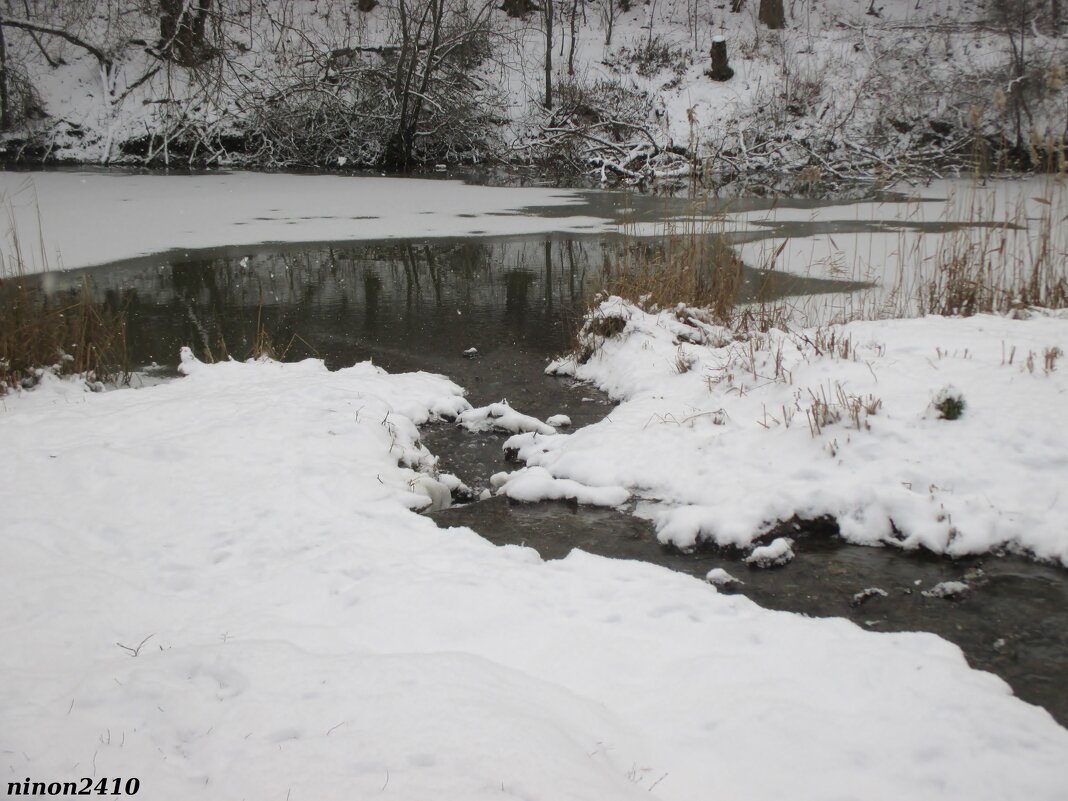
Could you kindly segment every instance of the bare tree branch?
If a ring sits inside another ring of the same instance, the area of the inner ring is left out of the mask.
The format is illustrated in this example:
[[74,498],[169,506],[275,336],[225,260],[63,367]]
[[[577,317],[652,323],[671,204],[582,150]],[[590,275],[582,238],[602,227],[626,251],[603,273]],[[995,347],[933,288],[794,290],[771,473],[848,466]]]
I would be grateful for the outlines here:
[[88,42],[64,29],[15,18],[0,16],[0,26],[15,28],[42,34],[59,37],[85,50],[94,56],[103,67],[109,70],[113,62],[112,57],[99,47]]

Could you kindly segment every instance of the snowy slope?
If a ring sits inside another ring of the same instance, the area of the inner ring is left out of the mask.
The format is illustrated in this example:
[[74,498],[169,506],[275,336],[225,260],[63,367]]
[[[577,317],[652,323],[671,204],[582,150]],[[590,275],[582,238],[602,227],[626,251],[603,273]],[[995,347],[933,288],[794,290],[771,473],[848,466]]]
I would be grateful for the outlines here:
[[654,566],[574,554],[547,564],[526,548],[492,546],[466,529],[441,530],[408,509],[427,501],[409,464],[431,468],[430,456],[417,445],[415,423],[466,407],[454,384],[430,374],[388,375],[367,364],[329,374],[318,362],[202,365],[185,358],[187,377],[155,387],[94,394],[55,380],[1,402],[0,425],[5,580],[0,585],[0,765],[7,780],[139,777],[142,797],[156,799],[286,798],[328,801],[380,795],[405,799],[679,799],[709,797],[760,799],[1062,799],[1068,790],[1068,736],[1044,711],[1015,700],[1000,679],[968,669],[958,649],[928,634],[870,634],[848,623],[765,611],[743,598],[718,595],[708,584]]
[[[758,0],[731,14],[728,4],[661,0],[620,10],[619,3],[577,4],[573,37],[570,5],[557,3],[552,72],[562,117],[552,118],[542,109],[545,37],[538,13],[514,20],[494,6],[487,14],[491,56],[472,69],[474,93],[498,115],[484,133],[489,151],[455,157],[522,160],[534,154],[561,167],[560,152],[570,146],[545,131],[592,107],[602,118],[588,134],[611,137],[608,117],[630,106],[643,108],[633,137],[622,136],[623,154],[632,145],[682,146],[722,178],[755,170],[812,170],[797,187],[845,173],[876,179],[900,169],[925,176],[944,162],[960,163],[973,155],[968,142],[976,130],[997,142],[1049,150],[1046,137],[1064,138],[1064,44],[1043,21],[1025,29],[1028,71],[1025,125],[1017,132],[1011,34],[979,0],[882,0],[871,15],[869,0],[798,0],[786,3],[786,30],[770,31],[757,20]],[[352,47],[368,68],[393,68],[380,49],[398,46],[393,0],[363,14],[341,0],[304,0],[300,5],[275,0],[236,9],[222,23],[221,58],[199,73],[159,62],[139,43],[156,41],[159,21],[144,13],[56,15],[42,8],[35,20],[62,24],[118,56],[107,71],[86,51],[56,38],[45,38],[59,66],[49,66],[26,33],[9,28],[10,57],[23,67],[47,119],[30,125],[40,133],[32,157],[93,162],[138,162],[149,152],[157,164],[254,162],[281,165],[292,163],[239,139],[255,127],[253,110],[309,81],[324,80],[333,53]],[[712,36],[724,36],[735,76],[722,84],[705,76]],[[357,146],[319,166],[357,165],[364,157]],[[16,131],[7,154],[18,154],[22,135]]]

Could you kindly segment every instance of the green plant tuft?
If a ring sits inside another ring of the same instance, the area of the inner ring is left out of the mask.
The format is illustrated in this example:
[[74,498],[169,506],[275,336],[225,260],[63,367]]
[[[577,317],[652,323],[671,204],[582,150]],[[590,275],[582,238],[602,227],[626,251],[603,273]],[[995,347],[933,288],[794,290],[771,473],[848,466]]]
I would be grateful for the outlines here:
[[961,417],[966,407],[966,403],[963,396],[958,392],[950,388],[946,388],[941,391],[934,402],[934,407],[938,413],[939,419],[950,420],[956,420]]

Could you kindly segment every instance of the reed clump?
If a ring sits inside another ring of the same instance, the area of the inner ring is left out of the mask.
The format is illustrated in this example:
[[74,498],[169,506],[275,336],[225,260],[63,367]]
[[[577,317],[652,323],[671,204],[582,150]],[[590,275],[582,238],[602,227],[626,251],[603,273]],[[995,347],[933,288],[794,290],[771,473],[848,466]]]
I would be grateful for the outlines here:
[[1068,306],[1068,220],[1058,218],[1066,206],[1055,196],[1052,186],[1045,197],[1032,198],[1042,210],[1037,220],[1029,219],[1023,204],[999,217],[992,217],[990,210],[973,204],[971,219],[980,223],[946,233],[917,292],[919,313],[961,316],[969,316],[979,313],[1012,313],[1026,308],[1062,309]]
[[654,241],[626,236],[618,251],[606,255],[602,268],[601,282],[602,292],[624,298],[645,307],[671,308],[680,303],[707,310],[720,324],[728,325],[734,318],[736,301],[742,282],[744,264],[722,236],[702,229],[699,221],[691,221],[679,229],[671,231]]
[[0,279],[0,395],[16,387],[28,388],[37,383],[45,371],[60,375],[82,375],[92,389],[102,388],[104,383],[123,383],[129,380],[127,356],[125,314],[94,300],[88,279],[77,291],[56,297],[50,296],[22,276]]

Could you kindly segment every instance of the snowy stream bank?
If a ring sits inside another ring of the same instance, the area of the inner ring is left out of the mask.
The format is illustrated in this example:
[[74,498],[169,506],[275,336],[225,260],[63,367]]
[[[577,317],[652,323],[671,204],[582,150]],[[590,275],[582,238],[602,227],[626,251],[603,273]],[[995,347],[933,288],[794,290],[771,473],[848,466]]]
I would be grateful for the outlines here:
[[409,509],[422,503],[419,474],[401,465],[426,463],[414,424],[464,407],[456,385],[427,374],[390,375],[366,365],[331,373],[315,362],[202,365],[187,358],[182,380],[138,390],[91,394],[57,381],[4,401],[0,430],[7,456],[0,467],[8,577],[3,584],[2,745],[8,775],[63,778],[85,774],[139,776],[146,798],[270,797],[284,787],[292,798],[334,799],[387,790],[400,798],[488,798],[511,792],[534,798],[695,798],[710,791],[746,798],[944,798],[1063,797],[1068,736],[1044,711],[1013,699],[1002,681],[968,669],[957,648],[927,634],[871,634],[845,622],[770,612],[667,569],[576,554],[544,564],[532,550],[493,546],[465,529],[441,530]]
[[[834,518],[845,540],[862,544],[892,544],[959,556],[1010,547],[1068,565],[1068,499],[1062,491],[1068,471],[1068,437],[1054,410],[1063,407],[1068,388],[1062,357],[1068,346],[1068,319],[1057,315],[1019,321],[984,314],[964,319],[938,317],[872,322],[768,334],[733,342],[729,331],[704,324],[684,310],[650,314],[615,297],[604,302],[596,314],[623,320],[619,335],[597,339],[595,353],[585,362],[572,356],[554,362],[548,370],[591,381],[623,403],[603,422],[570,435],[520,434],[507,443],[529,467],[510,478],[503,491],[517,485],[523,500],[535,500],[528,476],[575,481],[604,491],[621,488],[666,505],[649,508],[663,540],[687,549],[702,539],[721,545],[748,546],[779,522],[794,518]],[[942,406],[946,397],[963,399],[961,419],[950,419]]]

